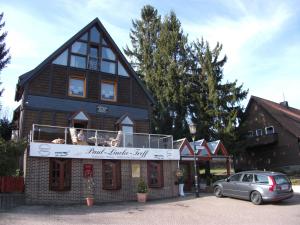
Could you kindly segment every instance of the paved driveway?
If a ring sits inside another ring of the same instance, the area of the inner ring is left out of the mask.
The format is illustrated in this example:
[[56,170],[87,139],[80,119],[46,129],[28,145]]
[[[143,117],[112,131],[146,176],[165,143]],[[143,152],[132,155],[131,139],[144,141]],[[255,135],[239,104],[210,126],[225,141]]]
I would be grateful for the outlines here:
[[296,194],[293,198],[276,204],[268,204],[257,206],[247,201],[239,200],[228,198],[217,198],[211,195],[202,193],[200,198],[196,199],[192,195],[188,197],[158,201],[152,201],[144,204],[133,202],[99,205],[89,208],[85,206],[22,206],[9,211],[0,213],[0,225],[7,225],[9,224],[14,225],[20,224],[24,225],[45,224],[134,224],[138,225],[149,224],[153,225],[158,224],[203,224],[207,225],[212,224],[225,224],[238,225],[247,224],[251,225],[256,224],[266,224],[300,225],[300,194]]

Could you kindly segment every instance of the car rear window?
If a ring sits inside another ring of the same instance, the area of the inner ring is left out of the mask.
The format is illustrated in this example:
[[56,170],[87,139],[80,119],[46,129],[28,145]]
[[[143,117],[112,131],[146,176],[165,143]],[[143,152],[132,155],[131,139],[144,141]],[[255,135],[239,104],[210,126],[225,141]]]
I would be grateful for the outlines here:
[[256,183],[267,184],[269,183],[268,177],[264,175],[255,175],[255,181]]
[[277,175],[273,177],[275,178],[274,179],[276,183],[276,184],[280,185],[281,184],[289,183],[289,179],[284,175]]

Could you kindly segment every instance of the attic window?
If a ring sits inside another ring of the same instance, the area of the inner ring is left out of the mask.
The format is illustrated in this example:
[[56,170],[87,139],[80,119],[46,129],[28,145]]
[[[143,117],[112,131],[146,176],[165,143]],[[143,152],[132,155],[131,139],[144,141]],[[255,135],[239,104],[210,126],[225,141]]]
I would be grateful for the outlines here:
[[83,34],[80,38],[80,40],[87,41],[88,41],[88,33]]
[[116,59],[115,55],[111,49],[106,47],[103,47],[102,50],[102,57],[105,59],[111,60],[115,60]]
[[266,135],[271,134],[275,133],[274,132],[274,127],[272,126],[268,126],[270,127],[266,127],[265,130]]
[[262,129],[257,129],[256,132],[256,136],[262,136]]
[[123,66],[120,62],[119,60],[118,62],[118,75],[128,77],[129,76],[127,72]]
[[87,44],[82,42],[77,42],[79,41],[75,42],[72,46],[72,53],[76,53],[86,55],[87,51]]
[[92,42],[99,43],[100,41],[100,34],[96,27],[93,27],[90,31],[90,41]]
[[66,66],[67,65],[68,57],[68,50],[66,50],[58,56],[53,62],[53,64],[64,65]]
[[248,131],[248,137],[253,137],[253,131]]

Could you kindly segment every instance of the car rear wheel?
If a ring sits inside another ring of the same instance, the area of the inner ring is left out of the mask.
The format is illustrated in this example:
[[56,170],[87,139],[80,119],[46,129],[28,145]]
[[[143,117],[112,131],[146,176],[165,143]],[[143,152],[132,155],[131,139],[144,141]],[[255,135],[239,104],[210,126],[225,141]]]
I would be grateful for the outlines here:
[[261,194],[257,191],[253,191],[250,196],[250,199],[253,204],[258,205],[262,204],[262,198]]
[[214,192],[215,196],[219,198],[223,196],[222,192],[222,188],[220,186],[216,186],[214,189]]

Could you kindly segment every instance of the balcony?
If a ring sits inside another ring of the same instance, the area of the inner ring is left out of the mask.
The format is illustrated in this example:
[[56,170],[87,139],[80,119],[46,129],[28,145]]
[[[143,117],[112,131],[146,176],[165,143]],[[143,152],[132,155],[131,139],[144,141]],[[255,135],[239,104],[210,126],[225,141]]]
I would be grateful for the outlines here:
[[278,139],[278,133],[271,133],[273,134],[268,134],[260,136],[255,136],[247,137],[246,144],[246,148],[251,148],[260,147],[268,145],[271,145],[277,143]]
[[173,137],[170,135],[150,134],[138,133],[124,133],[121,131],[113,131],[89,129],[84,129],[68,127],[63,127],[33,124],[31,133],[30,134],[30,156],[45,157],[56,157],[79,158],[113,159],[131,159],[136,160],[141,159],[150,160],[179,160],[179,149],[173,149]]

